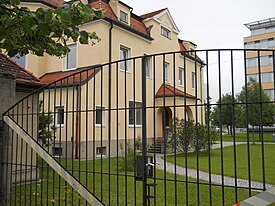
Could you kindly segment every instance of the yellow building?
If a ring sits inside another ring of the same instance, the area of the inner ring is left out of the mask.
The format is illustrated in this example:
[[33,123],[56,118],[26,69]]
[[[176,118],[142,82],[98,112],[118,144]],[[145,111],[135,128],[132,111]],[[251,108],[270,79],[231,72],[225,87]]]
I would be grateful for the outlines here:
[[[47,55],[40,57],[29,55],[23,58],[24,66],[40,78],[43,83],[50,83],[61,78],[65,80],[53,84],[42,93],[41,98],[44,103],[44,111],[54,112],[56,130],[53,150],[55,155],[72,156],[72,151],[76,150],[77,158],[91,158],[95,155],[115,156],[120,153],[117,149],[119,143],[131,142],[141,136],[142,124],[141,108],[142,104],[141,81],[142,83],[141,72],[142,58],[134,58],[129,60],[108,65],[107,63],[139,56],[147,55],[146,61],[147,129],[148,144],[152,144],[153,139],[164,137],[164,131],[174,117],[192,119],[196,122],[204,122],[204,107],[199,105],[204,105],[203,70],[204,62],[195,54],[196,45],[191,42],[178,39],[179,30],[167,8],[139,16],[133,13],[133,8],[118,0],[90,0],[91,7],[105,9],[105,18],[95,20],[85,24],[80,28],[91,32],[95,31],[102,40],[93,46],[76,43],[69,43],[70,52],[63,59]],[[35,1],[29,2],[22,1],[22,6],[27,6],[32,9],[60,5],[60,1]],[[149,56],[153,54],[166,52],[179,51],[178,53],[162,54],[155,56]],[[86,71],[74,77],[67,77],[80,71]]]
[[[262,51],[258,52],[247,52],[246,61],[246,69],[248,82],[251,78],[257,81],[261,80],[262,86],[264,90],[271,100],[274,100],[274,75],[273,71],[274,71],[273,64],[274,60],[273,57],[274,53],[267,51]],[[251,31],[251,35],[247,37],[244,37],[244,45],[245,49],[275,49],[275,18],[269,18],[271,19],[266,19],[253,22],[244,25]],[[259,78],[259,73],[261,73],[261,78]]]

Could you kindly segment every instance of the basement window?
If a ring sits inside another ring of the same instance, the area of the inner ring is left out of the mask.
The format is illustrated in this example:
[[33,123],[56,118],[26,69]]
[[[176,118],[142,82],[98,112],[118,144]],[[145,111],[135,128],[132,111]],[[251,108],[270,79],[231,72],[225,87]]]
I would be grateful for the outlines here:
[[104,147],[97,147],[96,150],[96,156],[99,157],[102,155],[102,156],[106,156],[106,146],[102,146]]

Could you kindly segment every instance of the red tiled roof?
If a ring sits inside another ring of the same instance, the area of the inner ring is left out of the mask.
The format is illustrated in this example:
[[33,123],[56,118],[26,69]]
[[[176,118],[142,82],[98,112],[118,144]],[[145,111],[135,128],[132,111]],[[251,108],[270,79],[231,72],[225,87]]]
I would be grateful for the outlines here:
[[185,97],[189,98],[196,99],[195,96],[191,95],[192,94],[185,93],[182,91],[178,89],[166,84],[162,84],[160,88],[158,90],[155,96],[156,97],[168,97],[166,96],[170,97],[175,95],[176,96]]
[[102,1],[95,1],[91,3],[91,6],[94,8],[100,8],[105,11],[105,18],[109,19],[117,23],[127,27],[127,26],[135,31],[143,34],[147,36],[148,37],[150,37],[150,35],[148,32],[146,27],[143,22],[138,20],[139,19],[133,18],[131,15],[130,22],[130,26],[119,21],[117,17],[112,9],[109,4]]
[[[188,51],[184,45],[183,42],[183,40],[179,39],[178,39],[180,50],[181,51],[186,52],[184,51]],[[204,64],[204,63],[197,54],[196,56],[196,60],[200,63]],[[194,56],[190,55],[190,53],[188,52],[184,53],[189,57],[195,59]]]
[[[59,72],[47,73],[44,75],[40,77],[40,81],[45,84],[50,84],[56,81],[58,81],[51,86],[60,86],[61,84],[64,86],[78,85],[81,84],[91,77],[94,73],[96,69],[95,68],[87,71],[84,71],[80,73],[79,72],[84,69],[78,69],[71,71],[63,71]],[[57,80],[63,79],[64,77],[64,80],[60,81]],[[81,79],[81,83],[80,81]]]
[[145,14],[141,15],[140,17],[144,19],[152,17],[162,12],[168,8],[164,8],[156,11],[155,11]]
[[10,75],[14,76],[17,83],[22,83],[31,85],[42,86],[42,84],[37,77],[27,70],[16,63],[11,59],[2,53],[0,51],[0,74],[3,74]]

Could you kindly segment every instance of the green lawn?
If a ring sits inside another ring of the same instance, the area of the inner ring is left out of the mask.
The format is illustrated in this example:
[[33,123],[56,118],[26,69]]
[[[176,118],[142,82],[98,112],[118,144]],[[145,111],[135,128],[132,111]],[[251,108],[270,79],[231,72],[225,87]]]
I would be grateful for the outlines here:
[[[135,205],[135,199],[136,201],[136,205],[142,205],[142,187],[141,182],[136,182],[136,191],[135,188],[134,178],[132,177],[133,173],[127,173],[127,184],[125,183],[126,179],[123,175],[118,178],[118,180],[116,175],[117,171],[116,164],[117,158],[112,158],[110,171],[113,175],[110,176],[110,185],[108,181],[109,175],[107,174],[100,174],[101,166],[103,172],[108,172],[108,159],[94,161],[88,161],[88,166],[86,169],[86,162],[81,160],[80,165],[78,161],[74,161],[74,169],[78,171],[79,165],[82,171],[80,177],[81,182],[89,188],[95,195],[101,199],[108,205],[109,198],[112,205]],[[45,163],[43,163],[44,169],[40,168],[40,174],[43,180],[42,182],[30,184],[26,185],[22,183],[21,194],[19,185],[13,188],[13,192],[17,196],[13,196],[12,205],[19,205],[19,201],[21,205],[35,205],[35,201],[37,201],[37,205],[47,205],[47,200],[49,205],[65,205],[65,200],[68,205],[79,205],[86,205],[85,201],[77,195],[76,191],[72,191],[71,187],[65,185],[64,181],[55,173],[50,169],[48,174]],[[156,178],[160,178],[155,182],[157,183],[156,192],[157,194],[156,205],[163,205],[165,200],[164,199],[166,193],[166,201],[167,205],[175,205],[175,184],[177,187],[177,201],[178,205],[186,205],[186,194],[188,197],[187,205],[198,205],[197,198],[198,191],[197,189],[197,185],[193,183],[188,183],[188,192],[186,189],[186,182],[181,182],[187,179],[183,176],[176,176],[177,180],[177,183],[175,183],[175,175],[166,173],[166,191],[164,185],[165,183],[162,179],[165,175],[163,171],[157,170]],[[209,185],[200,185],[199,189],[200,197],[200,205],[209,205]],[[222,187],[212,186],[212,197],[213,205],[222,205]],[[232,205],[235,201],[235,189],[231,188],[225,188],[224,193],[224,197],[225,205]],[[248,191],[241,189],[237,189],[239,201],[240,200],[248,198]],[[72,161],[67,161],[67,167],[72,169]],[[76,178],[79,178],[78,172],[74,172]],[[87,176],[87,183],[86,180],[86,170],[89,172]],[[109,197],[108,192],[109,187],[111,195]],[[96,172],[94,176],[93,172],[93,167]],[[188,179],[188,181],[196,181],[193,179]],[[38,163],[41,167],[42,160]],[[62,160],[62,164],[65,165],[65,161]],[[119,193],[117,198],[117,190],[118,189]],[[127,204],[126,203],[126,192],[127,194]],[[125,172],[120,172],[121,176]],[[153,182],[153,180],[149,180],[149,182]],[[117,180],[119,187],[117,188]]]
[[[235,141],[238,142],[247,142],[247,134],[245,133],[237,133],[235,136]],[[222,136],[222,140],[226,142],[232,142],[234,141],[234,137],[230,135],[225,134]],[[263,135],[264,139],[264,142],[273,142],[272,139],[272,134],[265,134]],[[261,142],[261,139],[259,137],[259,133],[254,133],[254,141],[257,142]],[[253,137],[252,133],[249,133],[249,140],[252,144],[253,141]],[[218,138],[218,142],[220,140],[219,136]]]
[[[262,182],[263,181],[262,168],[262,151],[260,143],[255,145],[250,144],[250,167],[251,179]],[[248,154],[247,145],[236,145],[236,163],[237,177],[240,178],[248,179]],[[265,170],[265,174],[266,182],[273,184],[275,184],[275,177],[274,179],[275,169],[274,165],[275,159],[275,145],[264,145]],[[234,147],[223,147],[223,163],[224,175],[234,177]],[[211,172],[215,174],[221,174],[221,149],[211,149]],[[199,159],[199,170],[208,172],[209,170],[208,151],[202,151],[198,153]],[[197,169],[197,158],[197,152],[188,153],[187,164],[189,168]],[[178,154],[176,157],[176,164],[180,166],[185,167],[185,163],[186,165],[184,154]],[[174,156],[168,156],[166,161],[174,163]]]

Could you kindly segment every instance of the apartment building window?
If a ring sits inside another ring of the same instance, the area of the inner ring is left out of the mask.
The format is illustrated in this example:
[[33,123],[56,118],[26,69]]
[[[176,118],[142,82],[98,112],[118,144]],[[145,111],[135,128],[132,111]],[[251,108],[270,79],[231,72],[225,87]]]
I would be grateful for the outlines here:
[[152,57],[150,57],[146,56],[145,59],[146,73],[146,77],[148,78],[152,78]]
[[19,65],[24,68],[26,67],[26,55],[21,56],[18,54],[16,54],[16,55],[11,58],[11,59]]
[[252,82],[253,80],[257,82],[259,81],[259,77],[258,74],[247,74],[247,82]]
[[124,23],[128,24],[128,16],[125,12],[121,11],[120,12],[120,21]]
[[275,48],[275,39],[273,38],[269,38],[268,41],[268,48]]
[[182,86],[183,88],[184,84],[184,69],[180,67],[179,68],[178,72],[179,70],[179,81],[178,82],[179,86]]
[[129,101],[129,126],[135,126],[133,125],[140,126],[142,125],[142,113],[141,106],[142,108],[142,103],[140,102]]
[[104,126],[105,124],[105,107],[96,106],[95,117],[95,124],[98,126]]
[[164,72],[163,70],[164,73],[163,74],[165,82],[165,83],[169,83],[170,81],[170,64],[167,62],[165,62],[164,65]]
[[247,59],[246,60],[246,65],[248,68],[257,67],[258,64],[256,63],[258,62],[257,58],[249,58]]
[[196,87],[196,76],[195,72],[192,72],[192,89],[195,89]]
[[56,127],[63,127],[64,125],[64,112],[65,114],[64,110],[64,106],[56,106],[55,109],[55,123]]
[[65,57],[65,69],[67,70],[76,69],[76,63],[77,55],[76,51],[77,47],[76,49],[76,44],[71,44],[73,45],[68,45],[68,46],[70,50],[69,54],[68,52],[67,55]]
[[244,44],[245,48],[246,49],[255,49],[255,46],[254,42],[247,42]]
[[269,56],[263,56],[261,57],[260,58],[260,65],[263,66],[268,66],[269,64]]
[[274,81],[274,77],[272,72],[264,72],[266,73],[262,73],[261,76],[262,79],[260,80],[264,83],[274,82],[272,81]]
[[267,89],[269,90],[264,90],[265,94],[266,93],[270,100],[274,100],[274,89]]
[[[130,58],[131,52],[130,48],[128,48],[124,46],[120,46],[120,60],[124,60],[128,58]],[[120,64],[120,69],[121,71],[130,72],[130,60],[125,60],[127,61],[121,61]]]
[[171,31],[161,26],[161,35],[169,39],[171,39]]

